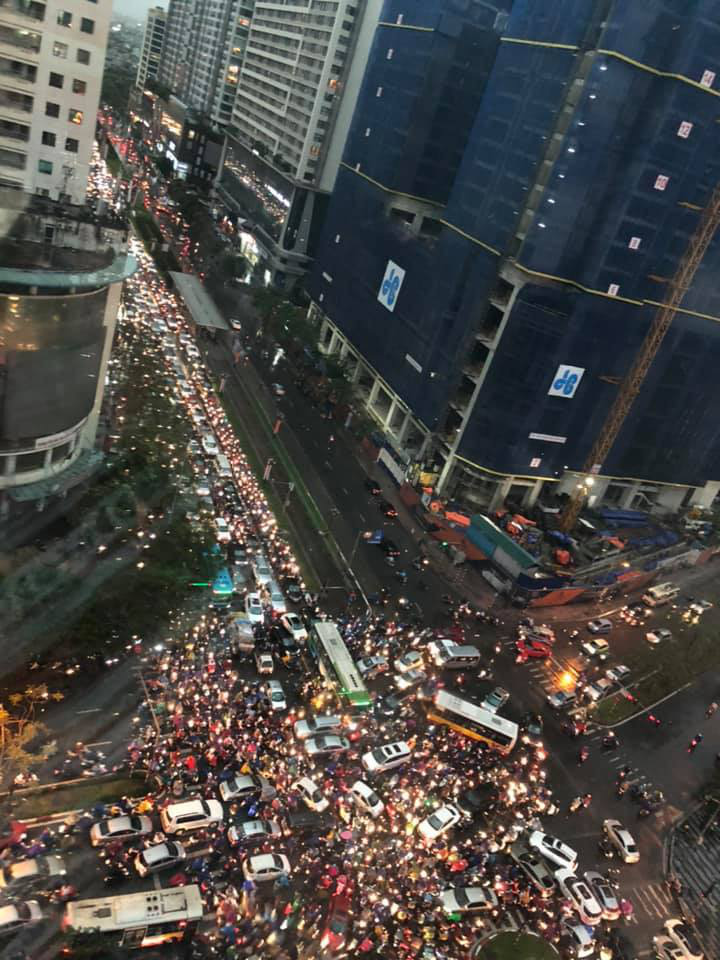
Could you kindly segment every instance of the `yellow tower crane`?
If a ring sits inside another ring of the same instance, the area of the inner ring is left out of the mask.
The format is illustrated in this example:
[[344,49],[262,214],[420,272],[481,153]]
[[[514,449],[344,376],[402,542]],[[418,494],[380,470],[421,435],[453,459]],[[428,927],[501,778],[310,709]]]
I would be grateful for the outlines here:
[[[676,310],[680,307],[697,270],[720,223],[720,184],[718,184],[702,213],[699,223],[689,242],[678,268],[668,288],[667,302],[659,307],[646,336],[628,372],[622,380],[617,394],[603,425],[584,464],[582,472],[589,478],[599,473],[640,390],[652,363],[672,322]],[[587,486],[580,482],[559,519],[560,529],[566,532],[573,530],[582,507]]]

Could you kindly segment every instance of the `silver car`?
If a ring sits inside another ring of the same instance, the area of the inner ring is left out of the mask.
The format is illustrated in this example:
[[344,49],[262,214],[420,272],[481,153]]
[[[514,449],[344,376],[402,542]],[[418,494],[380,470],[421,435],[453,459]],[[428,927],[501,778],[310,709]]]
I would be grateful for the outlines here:
[[324,755],[345,753],[350,747],[350,743],[346,738],[335,735],[322,735],[307,739],[304,743],[305,750],[310,757],[314,757]]

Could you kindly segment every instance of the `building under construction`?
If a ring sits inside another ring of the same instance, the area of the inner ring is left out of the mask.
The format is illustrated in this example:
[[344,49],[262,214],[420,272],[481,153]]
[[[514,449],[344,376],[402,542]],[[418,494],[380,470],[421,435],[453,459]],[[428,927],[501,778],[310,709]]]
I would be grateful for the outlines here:
[[[720,7],[716,0],[652,0],[639,4],[607,0],[502,0],[462,4],[452,0],[386,0],[309,286],[325,352],[344,358],[359,395],[384,434],[387,455],[404,477],[423,470],[436,496],[453,497],[469,510],[492,512],[508,501],[519,510],[558,503],[556,493],[573,494],[582,482],[584,503],[656,512],[711,505],[720,489],[720,239],[715,234],[714,191],[720,180]],[[639,375],[634,364],[666,303],[666,323]],[[636,395],[607,435],[608,415],[631,378]],[[600,462],[588,462],[601,436],[610,438]]]

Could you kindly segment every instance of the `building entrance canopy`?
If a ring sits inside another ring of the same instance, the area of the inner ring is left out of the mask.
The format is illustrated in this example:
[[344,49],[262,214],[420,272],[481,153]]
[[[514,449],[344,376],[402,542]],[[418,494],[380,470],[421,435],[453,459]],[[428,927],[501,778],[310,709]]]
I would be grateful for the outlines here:
[[194,275],[177,272],[170,272],[175,286],[196,325],[224,330],[229,330],[228,323],[222,316],[206,291],[200,279]]

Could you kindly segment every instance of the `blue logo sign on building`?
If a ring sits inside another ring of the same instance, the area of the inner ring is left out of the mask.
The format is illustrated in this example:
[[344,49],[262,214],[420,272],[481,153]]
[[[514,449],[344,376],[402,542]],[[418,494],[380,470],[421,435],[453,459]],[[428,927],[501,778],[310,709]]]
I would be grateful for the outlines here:
[[581,368],[564,364],[558,367],[555,375],[552,380],[548,395],[561,397],[569,399],[573,397],[585,372],[585,368]]
[[388,260],[385,272],[377,297],[378,301],[387,309],[391,312],[394,311],[405,274],[404,270],[391,260]]

